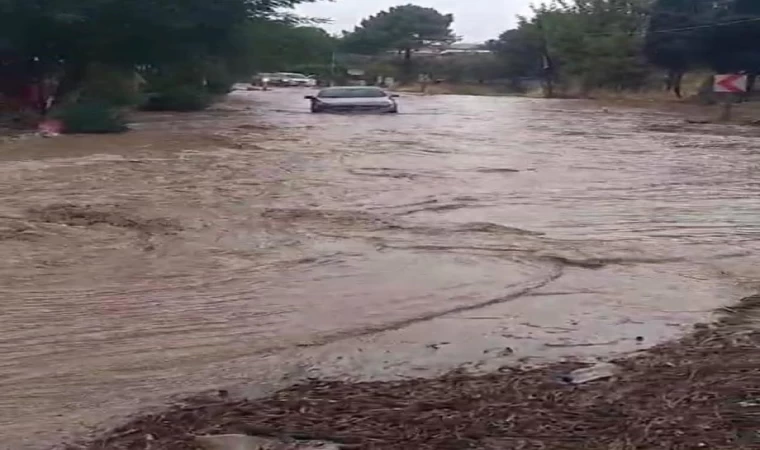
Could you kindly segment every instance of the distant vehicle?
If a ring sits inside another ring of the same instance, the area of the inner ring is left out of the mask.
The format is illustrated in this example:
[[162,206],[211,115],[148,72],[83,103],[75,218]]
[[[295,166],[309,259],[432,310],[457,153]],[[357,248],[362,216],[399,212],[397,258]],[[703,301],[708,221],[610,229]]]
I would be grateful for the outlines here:
[[272,81],[269,81],[275,85],[291,87],[313,87],[317,86],[317,80],[311,77],[298,73],[292,73],[283,72],[272,74]]
[[391,94],[380,88],[376,87],[365,87],[346,86],[342,87],[332,87],[323,89],[315,95],[311,95],[304,97],[311,101],[311,113],[332,112],[371,112],[394,113],[398,113],[398,105],[395,99],[399,96]]
[[272,80],[273,74],[271,73],[258,73],[258,74],[254,76],[251,82],[253,86],[264,86],[270,84]]
[[307,76],[302,74],[296,73],[278,72],[280,73],[260,73],[253,77],[252,83],[257,86],[301,87],[317,87],[317,80],[311,76]]

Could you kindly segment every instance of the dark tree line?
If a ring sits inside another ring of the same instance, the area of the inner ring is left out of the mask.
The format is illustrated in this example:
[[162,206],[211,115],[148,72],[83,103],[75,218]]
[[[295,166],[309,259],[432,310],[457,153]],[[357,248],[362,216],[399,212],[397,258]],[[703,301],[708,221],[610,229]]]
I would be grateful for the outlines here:
[[94,67],[109,72],[138,73],[159,85],[187,85],[193,88],[224,92],[234,81],[257,70],[283,69],[291,64],[315,61],[328,62],[334,43],[333,38],[319,28],[302,24],[284,11],[298,4],[315,0],[0,0],[0,78],[5,89],[12,83],[28,83],[29,79],[54,75],[58,81],[59,100],[82,88]]
[[747,73],[752,83],[760,67],[760,0],[559,0],[550,4],[534,8],[534,17],[522,19],[517,28],[507,31],[488,45],[499,55],[505,75],[513,77],[537,77],[565,83],[576,82],[584,91],[597,88],[636,89],[651,84],[658,76],[653,68],[665,69],[668,87],[680,95],[680,84],[685,73],[697,70],[709,70],[726,73]]
[[669,74],[669,85],[680,97],[680,82],[684,73],[690,70],[706,68],[722,73],[745,73],[750,75],[751,85],[760,69],[760,48],[757,44],[760,40],[760,3],[755,0],[733,0],[718,2],[711,0],[656,0],[652,6],[650,27],[647,35],[645,51],[650,61],[660,67],[667,69]]

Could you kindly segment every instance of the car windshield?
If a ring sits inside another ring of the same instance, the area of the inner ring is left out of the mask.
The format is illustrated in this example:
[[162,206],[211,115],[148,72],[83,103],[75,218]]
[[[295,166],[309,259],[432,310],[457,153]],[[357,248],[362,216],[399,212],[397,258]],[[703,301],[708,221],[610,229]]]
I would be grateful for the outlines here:
[[280,75],[285,76],[291,78],[305,79],[308,78],[308,77],[302,74],[292,73],[283,73]]
[[329,88],[321,91],[318,95],[318,97],[325,98],[376,98],[385,97],[386,95],[383,90],[375,88]]

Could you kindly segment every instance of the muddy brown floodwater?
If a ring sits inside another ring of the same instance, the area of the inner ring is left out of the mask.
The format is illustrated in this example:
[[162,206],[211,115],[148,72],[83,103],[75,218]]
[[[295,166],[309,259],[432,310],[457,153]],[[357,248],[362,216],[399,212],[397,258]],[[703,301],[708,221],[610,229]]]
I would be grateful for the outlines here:
[[584,102],[453,96],[402,98],[403,114],[383,116],[308,115],[301,90],[235,93],[224,107],[203,114],[141,116],[135,132],[119,136],[32,138],[5,142],[0,149],[0,287],[0,447],[35,450],[141,409],[159,406],[174,396],[227,386],[251,396],[305,377],[367,379],[435,375],[457,368],[486,371],[508,364],[608,356],[642,348],[682,334],[716,308],[754,291],[760,268],[760,185],[755,178],[760,160],[757,133],[751,129],[679,125],[680,119],[666,113],[620,109],[606,111]]

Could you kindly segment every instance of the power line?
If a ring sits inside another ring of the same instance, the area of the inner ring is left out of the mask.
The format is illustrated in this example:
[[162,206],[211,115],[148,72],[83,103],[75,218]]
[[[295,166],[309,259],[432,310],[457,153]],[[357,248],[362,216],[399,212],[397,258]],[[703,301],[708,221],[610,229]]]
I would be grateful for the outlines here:
[[[718,27],[722,27],[745,23],[760,22],[760,17],[755,18],[739,19],[737,20],[721,22],[716,22],[709,24],[704,24],[678,28],[648,31],[631,31],[630,34],[639,34],[643,35],[650,34],[660,34],[677,33],[702,29]],[[607,31],[609,32],[589,33],[582,33],[586,36],[591,37],[607,37],[619,34],[621,32],[617,32]]]
[[675,33],[685,31],[690,31],[700,29],[710,28],[717,27],[729,26],[737,24],[755,22],[760,22],[760,18],[750,18],[746,19],[742,19],[731,21],[721,22],[717,22],[710,24],[694,25],[694,26],[678,28],[662,30],[657,30],[649,32],[655,34],[658,33]]

